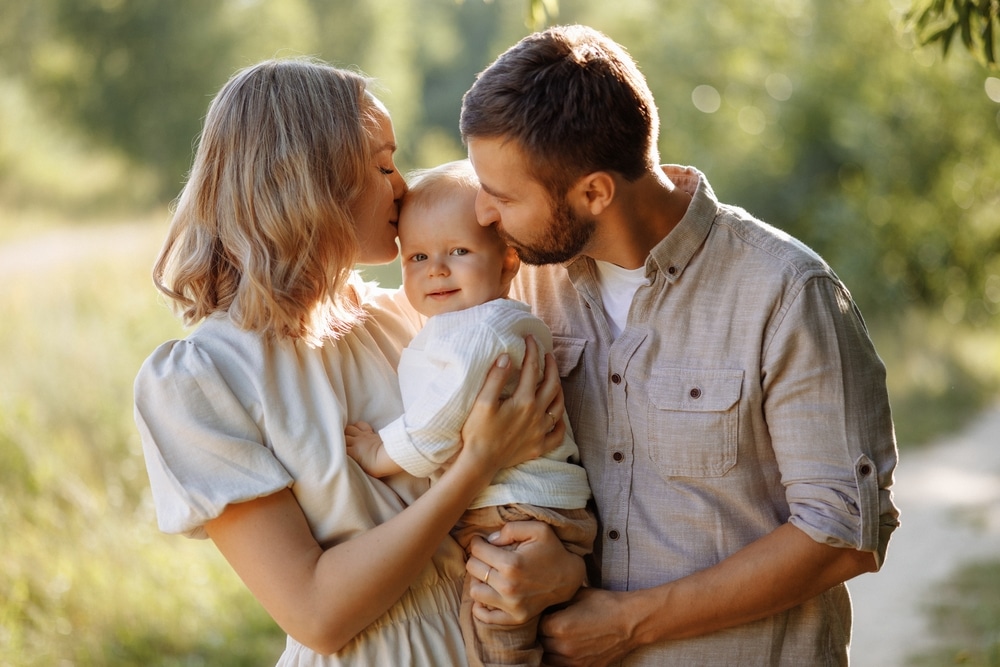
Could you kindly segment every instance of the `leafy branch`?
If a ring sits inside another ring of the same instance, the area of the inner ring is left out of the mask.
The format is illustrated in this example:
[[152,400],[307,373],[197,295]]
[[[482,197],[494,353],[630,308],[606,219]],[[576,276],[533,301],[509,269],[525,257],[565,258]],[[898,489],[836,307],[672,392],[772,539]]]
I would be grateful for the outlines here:
[[957,34],[966,48],[985,68],[998,70],[998,41],[1000,37],[1000,0],[917,0],[905,16],[906,23],[913,31],[918,42],[925,46],[937,43],[941,45],[943,57],[947,57],[951,45]]

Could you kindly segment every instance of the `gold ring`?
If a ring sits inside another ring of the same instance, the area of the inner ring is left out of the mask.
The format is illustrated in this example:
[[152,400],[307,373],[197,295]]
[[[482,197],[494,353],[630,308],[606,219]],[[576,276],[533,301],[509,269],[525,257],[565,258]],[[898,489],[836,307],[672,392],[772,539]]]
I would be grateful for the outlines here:
[[553,420],[553,424],[558,421],[558,418],[550,412],[546,410],[546,414]]
[[492,566],[488,566],[488,570],[486,575],[483,580],[484,584],[488,585],[488,580],[490,576],[492,570]]

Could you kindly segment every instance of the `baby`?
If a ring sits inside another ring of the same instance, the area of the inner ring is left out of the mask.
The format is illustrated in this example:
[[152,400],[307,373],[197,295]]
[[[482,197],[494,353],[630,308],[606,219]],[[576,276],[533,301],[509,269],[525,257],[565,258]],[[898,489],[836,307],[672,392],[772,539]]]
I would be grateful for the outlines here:
[[[398,371],[405,414],[376,433],[364,422],[347,427],[347,451],[370,476],[383,477],[405,470],[413,475],[432,478],[459,451],[461,429],[489,369],[501,353],[507,353],[515,370],[521,369],[527,334],[534,337],[542,353],[552,350],[551,332],[526,304],[505,298],[521,263],[515,251],[501,240],[494,228],[478,225],[474,202],[480,185],[467,159],[417,173],[404,200],[398,224],[404,291],[413,308],[430,319],[401,355]],[[586,508],[590,495],[586,473],[578,463],[578,450],[567,421],[564,442],[547,455],[501,471],[474,501],[451,534],[467,551],[474,535],[489,536],[509,521],[538,520],[551,525],[568,550],[582,556],[591,552],[596,532],[596,519]],[[473,617],[469,575],[465,577],[461,621],[470,664],[540,665],[543,652],[537,640],[537,618],[522,626],[504,626],[484,623]],[[517,385],[516,372],[507,387]]]

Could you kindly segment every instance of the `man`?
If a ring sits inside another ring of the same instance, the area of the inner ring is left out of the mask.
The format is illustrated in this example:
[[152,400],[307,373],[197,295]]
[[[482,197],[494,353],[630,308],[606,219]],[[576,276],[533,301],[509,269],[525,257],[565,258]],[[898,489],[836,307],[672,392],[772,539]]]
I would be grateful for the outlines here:
[[[846,665],[851,623],[850,601],[843,581],[880,567],[899,516],[889,493],[897,455],[885,384],[885,372],[849,293],[830,268],[806,246],[737,208],[719,203],[703,174],[690,167],[659,166],[657,108],[644,79],[624,49],[594,29],[568,25],[531,35],[503,54],[481,74],[464,98],[460,128],[482,187],[476,204],[480,224],[494,225],[526,262],[511,295],[532,305],[554,332],[569,417],[590,479],[601,527],[595,551],[599,571],[567,606],[546,616],[540,627],[548,664],[637,665],[692,664]],[[476,583],[477,614],[495,621],[514,622],[532,605],[552,603],[578,582],[580,568],[536,526],[511,524],[490,544],[478,543],[467,568],[489,584]]]

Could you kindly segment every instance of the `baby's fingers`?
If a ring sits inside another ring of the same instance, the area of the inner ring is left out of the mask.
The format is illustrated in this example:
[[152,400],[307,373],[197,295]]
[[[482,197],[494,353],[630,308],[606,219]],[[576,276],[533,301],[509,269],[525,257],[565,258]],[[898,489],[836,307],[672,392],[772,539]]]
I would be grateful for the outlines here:
[[368,433],[374,433],[374,430],[371,425],[366,422],[360,421],[352,424],[348,424],[345,428],[345,434],[348,436],[356,436]]

